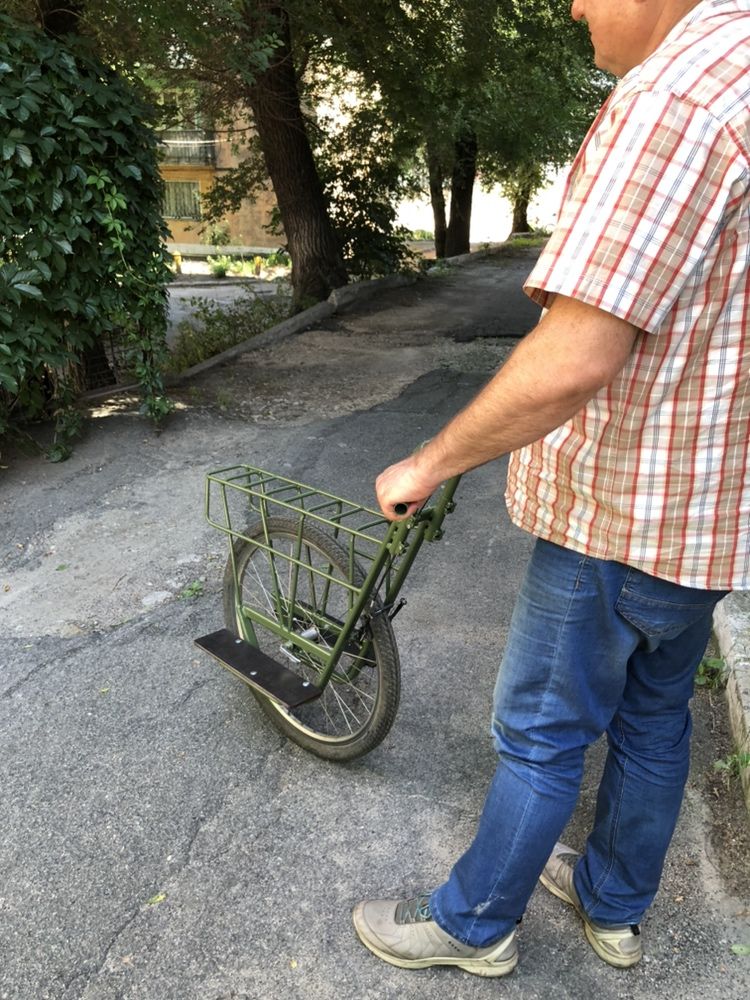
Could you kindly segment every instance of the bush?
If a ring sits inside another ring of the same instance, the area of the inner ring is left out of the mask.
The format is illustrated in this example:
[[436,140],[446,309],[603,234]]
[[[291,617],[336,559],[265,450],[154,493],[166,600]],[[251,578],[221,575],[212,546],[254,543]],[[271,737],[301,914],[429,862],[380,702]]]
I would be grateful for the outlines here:
[[227,273],[234,268],[235,261],[230,255],[220,255],[215,257],[208,256],[207,261],[210,273],[215,277],[220,278],[226,277]]
[[157,419],[168,411],[161,375],[166,329],[166,282],[170,279],[161,209],[162,186],[158,171],[155,136],[147,124],[150,113],[126,82],[91,56],[78,42],[73,48],[0,14],[0,349],[0,438],[20,423],[55,415],[61,440],[52,457],[65,458],[69,451],[68,439],[75,424],[70,408],[85,382],[86,363],[95,355],[106,367],[117,360],[123,373],[141,383],[144,399],[143,410]]
[[288,318],[291,312],[291,291],[281,284],[273,298],[255,298],[251,289],[247,288],[242,290],[240,297],[228,306],[220,306],[213,300],[195,297],[190,300],[195,311],[194,318],[199,325],[191,321],[183,321],[178,328],[178,337],[173,347],[169,365],[171,371],[180,372],[261,333]]
[[266,267],[279,267],[290,268],[292,263],[289,255],[286,251],[279,249],[270,253],[265,260]]

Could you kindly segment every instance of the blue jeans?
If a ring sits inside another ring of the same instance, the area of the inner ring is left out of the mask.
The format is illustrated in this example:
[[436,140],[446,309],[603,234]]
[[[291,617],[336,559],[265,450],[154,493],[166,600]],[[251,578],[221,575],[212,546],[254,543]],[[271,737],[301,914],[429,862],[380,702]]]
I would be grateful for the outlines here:
[[596,922],[605,925],[638,923],[654,898],[678,815],[688,772],[691,722],[688,704],[693,692],[693,679],[711,630],[713,607],[726,592],[694,589],[661,580],[620,563],[598,560],[538,539],[512,619],[510,633],[497,680],[492,728],[499,760],[473,843],[453,868],[448,881],[431,894],[433,919],[463,943],[481,947],[503,938],[521,918],[539,876],[577,801],[586,748],[606,730],[609,750],[599,789],[594,826],[573,880],[585,912]]

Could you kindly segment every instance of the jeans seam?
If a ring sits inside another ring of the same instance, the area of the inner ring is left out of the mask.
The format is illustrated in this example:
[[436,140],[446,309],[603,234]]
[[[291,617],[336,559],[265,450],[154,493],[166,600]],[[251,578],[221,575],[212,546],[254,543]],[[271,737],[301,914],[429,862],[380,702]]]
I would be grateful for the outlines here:
[[[615,847],[618,831],[629,761],[627,755],[623,755],[622,772],[622,777],[619,785],[617,801],[612,820],[612,827],[609,839],[609,853],[607,865],[594,886],[592,886],[592,899],[598,904],[601,900],[601,890],[612,872],[615,859]],[[622,752],[625,742],[625,735],[622,720],[618,719],[618,725],[620,736],[618,747]]]
[[[535,790],[529,785],[529,791],[522,815],[516,829],[511,846],[507,853],[502,869],[496,875],[493,881],[484,904],[487,905],[493,901],[493,895],[496,887],[501,878],[507,871],[510,858],[512,858],[517,844],[528,813]],[[472,922],[465,936],[470,937],[474,929],[481,914],[475,914]],[[470,944],[470,941],[464,941],[465,944]]]
[[558,635],[555,647],[554,656],[551,661],[549,674],[546,687],[540,699],[540,703],[535,718],[535,723],[544,713],[544,707],[549,695],[556,667],[559,662],[560,654],[560,644],[559,639],[560,635],[567,625],[574,598],[574,594],[578,589],[581,578],[584,568],[589,562],[588,557],[582,557],[579,563],[572,589],[571,590],[563,619],[558,630]]

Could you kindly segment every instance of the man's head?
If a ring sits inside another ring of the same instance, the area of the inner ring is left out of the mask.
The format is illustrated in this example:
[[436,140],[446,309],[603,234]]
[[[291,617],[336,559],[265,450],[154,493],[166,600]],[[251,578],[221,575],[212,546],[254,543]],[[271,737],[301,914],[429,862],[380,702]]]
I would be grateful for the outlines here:
[[571,14],[574,20],[585,20],[588,25],[595,53],[595,62],[598,67],[620,77],[642,62],[657,48],[675,24],[700,2],[700,0],[573,0]]

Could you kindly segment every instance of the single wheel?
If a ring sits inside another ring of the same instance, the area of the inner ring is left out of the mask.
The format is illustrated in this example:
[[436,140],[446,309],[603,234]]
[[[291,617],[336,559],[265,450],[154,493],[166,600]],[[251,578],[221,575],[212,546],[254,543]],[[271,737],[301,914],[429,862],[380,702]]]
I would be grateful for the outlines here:
[[[300,746],[328,760],[349,761],[369,752],[382,741],[393,723],[399,701],[400,675],[398,652],[390,622],[385,614],[377,614],[378,604],[360,620],[320,698],[291,710],[258,691],[251,689],[262,709],[276,728]],[[294,631],[330,649],[336,640],[336,623],[343,621],[347,610],[347,591],[302,568],[295,576],[294,564],[249,542],[238,540],[233,545],[241,601],[236,601],[236,585],[231,558],[227,563],[223,588],[225,623],[235,633],[253,639],[237,606],[254,607],[273,620],[291,606],[292,591],[296,583]],[[349,579],[350,557],[340,543],[313,523],[305,525],[300,560],[333,577]],[[255,621],[252,625],[260,650],[315,684],[322,668],[316,660]],[[298,535],[298,520],[293,516],[268,517],[265,528],[275,553],[295,554]],[[261,519],[254,520],[243,533],[248,537],[266,541]],[[358,587],[364,582],[363,570],[356,564],[351,582]],[[322,616],[335,625],[326,628]]]

